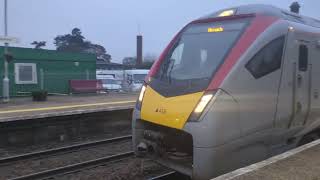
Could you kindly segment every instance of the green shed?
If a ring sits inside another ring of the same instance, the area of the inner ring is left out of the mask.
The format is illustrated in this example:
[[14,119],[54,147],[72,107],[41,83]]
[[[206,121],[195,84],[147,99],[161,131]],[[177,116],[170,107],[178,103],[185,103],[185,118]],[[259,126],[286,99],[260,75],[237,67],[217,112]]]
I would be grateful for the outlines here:
[[[53,50],[48,50],[25,48],[10,47],[9,52],[13,55],[14,59],[9,65],[10,93],[11,96],[17,96],[43,89],[48,91],[48,93],[67,94],[69,93],[69,80],[79,79],[82,80],[89,80],[96,79],[96,57],[94,54],[78,53],[70,53],[60,52]],[[4,60],[3,55],[4,51],[4,47],[0,47],[0,70],[1,74],[0,85],[0,96],[2,96],[2,81],[4,73]]]

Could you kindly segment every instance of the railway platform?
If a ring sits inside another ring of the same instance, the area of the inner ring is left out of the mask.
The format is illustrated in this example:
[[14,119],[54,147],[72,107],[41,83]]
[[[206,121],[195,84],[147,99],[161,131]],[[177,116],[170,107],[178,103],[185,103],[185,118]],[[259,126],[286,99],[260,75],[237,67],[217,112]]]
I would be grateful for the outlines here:
[[48,96],[48,100],[44,102],[33,102],[31,97],[23,98],[14,98],[8,103],[0,103],[0,122],[8,122],[12,121],[34,119],[41,118],[45,118],[57,116],[72,115],[77,114],[90,113],[104,111],[109,111],[127,109],[132,109],[134,106],[137,97],[137,93],[127,94],[121,93],[123,94],[110,94],[88,95],[81,95],[59,96]]
[[308,144],[284,153],[271,158],[261,162],[234,171],[213,179],[214,180],[271,180],[315,180],[320,179],[320,140],[317,140]]

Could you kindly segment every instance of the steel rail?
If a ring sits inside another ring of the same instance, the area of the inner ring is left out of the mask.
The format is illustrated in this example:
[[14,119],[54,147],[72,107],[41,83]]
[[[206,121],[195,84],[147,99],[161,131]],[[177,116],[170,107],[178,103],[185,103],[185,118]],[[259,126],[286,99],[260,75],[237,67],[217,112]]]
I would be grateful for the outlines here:
[[176,176],[176,173],[178,172],[172,171],[167,173],[154,177],[153,177],[148,180],[159,180],[169,178],[173,176]]
[[57,148],[41,151],[35,152],[19,155],[9,157],[0,159],[0,166],[2,165],[6,165],[6,164],[27,159],[37,158],[47,156],[51,156],[55,155],[68,153],[76,151],[78,151],[90,148],[91,147],[107,144],[120,141],[125,140],[131,139],[133,137],[130,135],[126,135],[128,136],[124,136],[113,138],[103,140],[93,141],[86,143],[78,144],[70,146],[60,147],[62,148]]
[[118,160],[122,160],[134,156],[134,152],[133,151],[129,151],[124,153],[110,156],[93,160],[83,162],[70,165],[53,169],[35,173],[18,177],[13,178],[8,180],[30,180],[41,179],[45,179],[53,177],[60,175],[73,173],[81,170],[86,169],[93,167],[101,166],[107,163]]

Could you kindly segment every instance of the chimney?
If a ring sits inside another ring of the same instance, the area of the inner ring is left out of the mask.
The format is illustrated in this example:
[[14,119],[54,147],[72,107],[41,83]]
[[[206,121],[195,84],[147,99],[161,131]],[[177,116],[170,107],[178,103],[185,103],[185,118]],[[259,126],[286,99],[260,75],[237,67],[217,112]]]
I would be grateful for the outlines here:
[[299,14],[300,7],[301,7],[299,3],[297,2],[293,2],[290,7],[291,12]]
[[137,38],[137,57],[136,66],[138,67],[142,65],[143,57],[143,37],[142,35],[138,35]]

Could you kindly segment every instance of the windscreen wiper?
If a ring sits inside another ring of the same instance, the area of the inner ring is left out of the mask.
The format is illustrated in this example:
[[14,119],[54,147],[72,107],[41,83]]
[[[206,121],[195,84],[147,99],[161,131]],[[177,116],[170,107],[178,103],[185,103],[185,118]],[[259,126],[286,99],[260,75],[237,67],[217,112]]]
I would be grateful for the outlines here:
[[171,75],[173,67],[174,67],[175,59],[170,59],[170,61],[169,65],[172,64],[168,75],[169,82],[171,85],[171,79],[172,81]]

